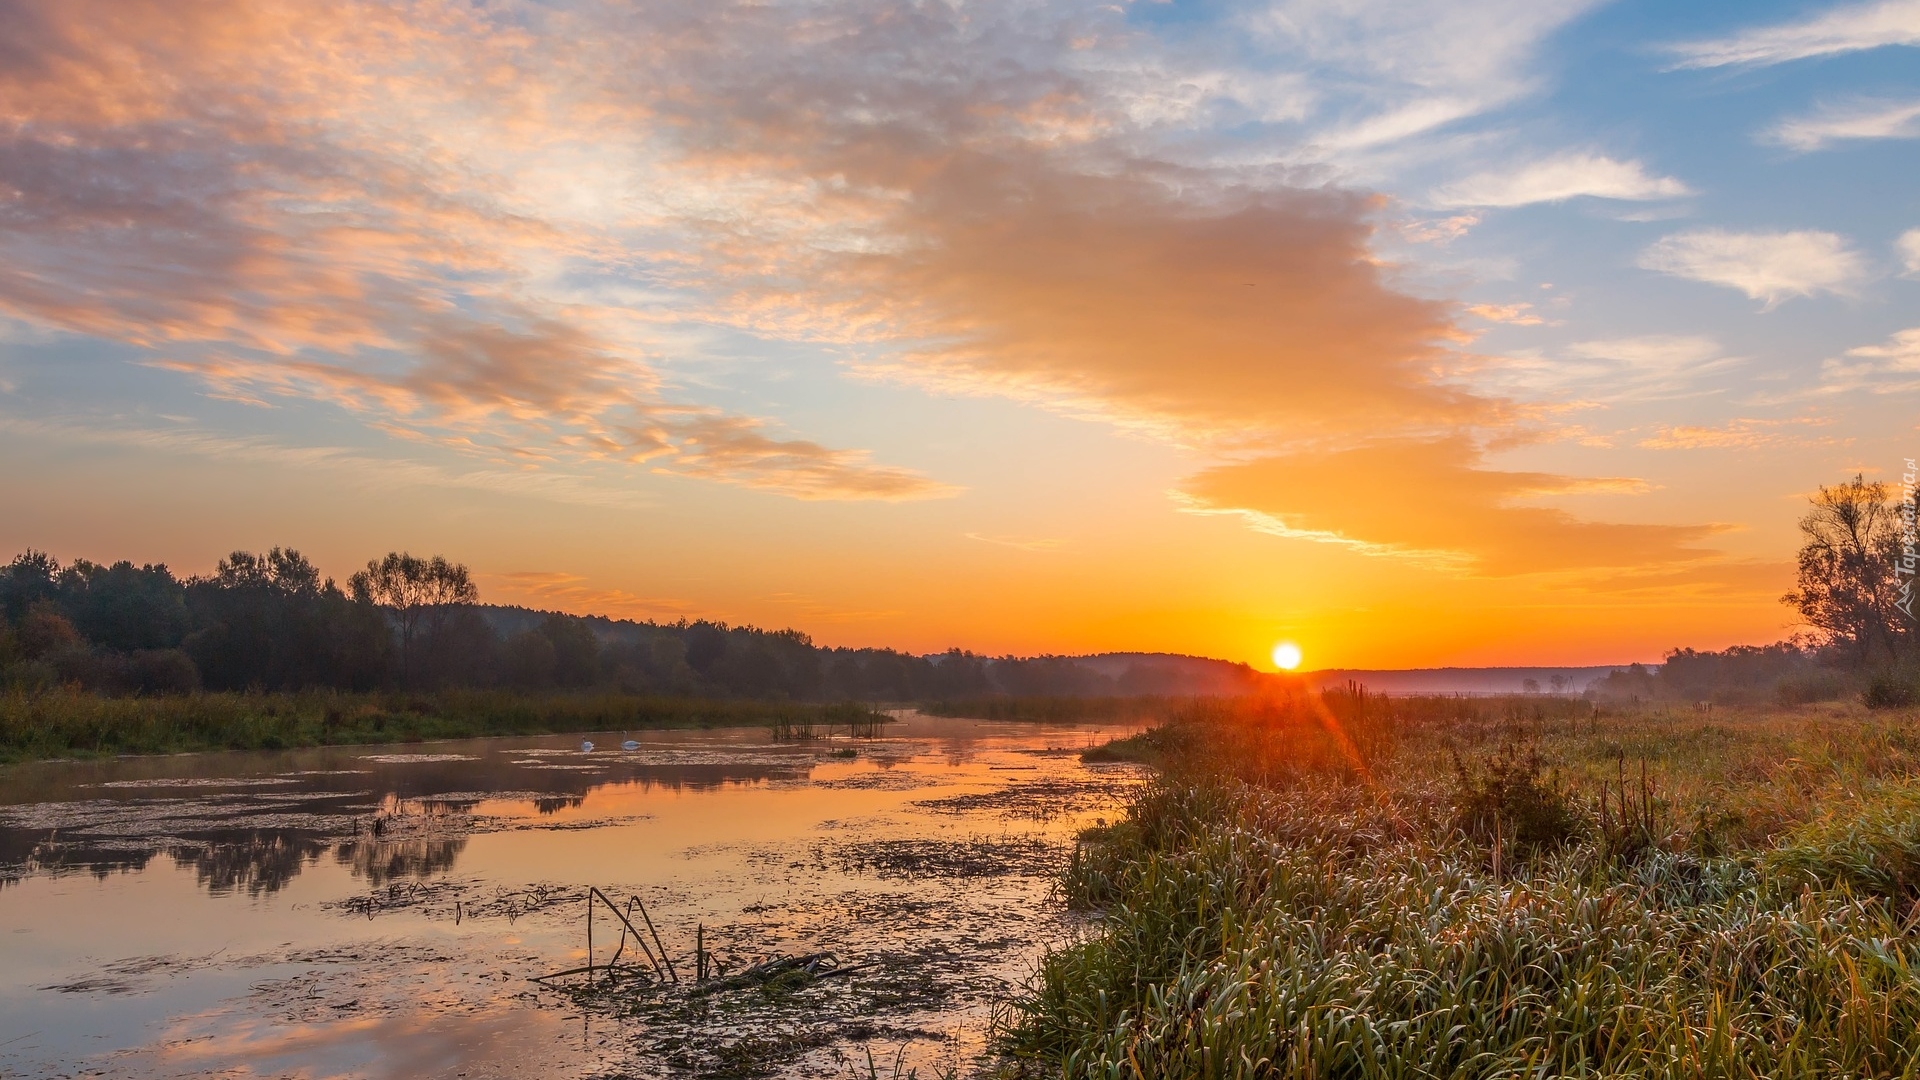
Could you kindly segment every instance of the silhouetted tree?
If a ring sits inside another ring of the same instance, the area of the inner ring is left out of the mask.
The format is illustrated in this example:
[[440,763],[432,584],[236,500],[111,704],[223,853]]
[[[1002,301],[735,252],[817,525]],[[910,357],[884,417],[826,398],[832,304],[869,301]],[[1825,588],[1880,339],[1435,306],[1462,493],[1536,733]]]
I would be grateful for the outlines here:
[[107,566],[80,559],[59,574],[59,602],[82,635],[93,645],[116,651],[178,647],[189,631],[191,622],[183,586],[162,563],[137,566],[125,560]]
[[263,555],[236,550],[218,564],[214,574],[188,582],[189,601],[197,629],[185,645],[208,685],[225,689],[252,687],[287,689],[325,685],[360,689],[377,683],[385,669],[383,642],[391,634],[374,605],[350,600],[295,549],[275,548]]
[[416,645],[414,684],[423,688],[453,685],[484,686],[498,681],[500,666],[500,638],[487,621],[471,604],[449,603],[429,608]]
[[729,646],[728,628],[725,624],[699,621],[685,627],[680,635],[685,645],[684,660],[695,672],[705,675],[726,655]]
[[563,686],[580,687],[592,685],[599,673],[599,642],[590,626],[581,619],[554,612],[543,621],[538,632],[549,644],[553,653],[552,680]]
[[1799,525],[1805,540],[1798,557],[1798,587],[1783,597],[1819,635],[1820,643],[1841,650],[1856,663],[1869,663],[1878,655],[1891,659],[1912,636],[1912,622],[1896,607],[1900,587],[1894,570],[1901,546],[1901,523],[1898,513],[1887,504],[1888,485],[1856,478],[1834,487],[1822,486],[1812,500],[1812,509]]
[[397,626],[401,647],[403,685],[413,684],[416,645],[421,635],[438,636],[453,609],[474,605],[479,595],[465,565],[451,563],[439,555],[425,560],[403,552],[391,552],[383,559],[370,561],[366,569],[353,575],[349,583],[353,597],[389,610]]
[[550,639],[538,630],[528,630],[513,635],[507,639],[501,651],[503,675],[510,685],[524,689],[538,689],[553,685],[556,662],[556,652]]
[[0,568],[0,614],[9,622],[21,620],[38,603],[55,601],[59,593],[58,580],[61,568],[57,560],[46,553],[29,548],[4,568]]

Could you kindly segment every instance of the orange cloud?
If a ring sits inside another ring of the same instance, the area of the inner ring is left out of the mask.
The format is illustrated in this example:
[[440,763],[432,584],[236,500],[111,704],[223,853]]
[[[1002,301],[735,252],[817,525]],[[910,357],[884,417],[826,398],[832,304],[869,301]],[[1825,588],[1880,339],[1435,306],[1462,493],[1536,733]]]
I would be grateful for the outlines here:
[[[645,56],[662,68],[629,91],[679,152],[672,169],[694,190],[732,195],[691,228],[700,254],[683,279],[711,293],[716,313],[757,332],[859,345],[857,368],[946,390],[1001,394],[1119,423],[1191,445],[1347,440],[1360,429],[1432,432],[1503,419],[1505,407],[1448,379],[1449,345],[1463,340],[1449,304],[1409,294],[1371,248],[1381,199],[1273,176],[1259,186],[1158,160],[1131,138],[1135,126],[1096,84],[1035,54],[997,55],[974,47],[976,14],[925,10],[906,20],[885,6],[848,4],[821,13],[799,37],[772,11],[732,9]],[[1087,118],[1065,139],[1052,119],[1064,109]]]
[[1477,304],[1469,306],[1466,310],[1477,317],[1493,322],[1525,326],[1541,325],[1544,321],[1539,315],[1533,313],[1531,304],[1523,302],[1509,305]]
[[1655,567],[1704,559],[1714,554],[1695,545],[1718,530],[1712,526],[1617,524],[1584,521],[1558,509],[1519,505],[1527,497],[1634,487],[1636,481],[1580,479],[1541,473],[1496,471],[1480,468],[1480,455],[1468,438],[1456,436],[1440,440],[1389,440],[1331,454],[1279,456],[1209,469],[1188,480],[1183,494],[1198,511],[1240,513],[1283,535],[1347,544],[1369,553],[1425,558],[1480,575],[1499,576],[1560,571]]
[[1071,407],[1163,429],[1178,439],[1216,442],[1343,437],[1361,430],[1428,430],[1496,418],[1496,405],[1441,381],[1442,343],[1456,334],[1443,305],[1395,291],[1368,253],[1370,198],[1311,189],[1223,196],[1219,201],[1180,200],[1157,181],[1070,176],[983,163],[982,185],[994,198],[931,199],[916,220],[930,242],[898,260],[874,260],[885,269],[867,287],[885,291],[905,313],[902,329],[940,344],[910,350],[900,364],[1056,396]]
[[1741,418],[1717,427],[1679,425],[1663,427],[1637,444],[1641,447],[1661,450],[1799,448],[1843,445],[1850,441],[1829,436],[1811,437],[1796,434],[1788,428],[1829,423],[1825,418],[1802,418],[1775,420]]
[[1791,562],[1723,559],[1702,561],[1678,566],[1661,566],[1615,571],[1605,571],[1568,582],[1568,587],[1586,592],[1601,592],[1625,598],[1642,595],[1657,598],[1667,603],[1708,602],[1733,599],[1771,603],[1794,585],[1795,567]]
[[963,489],[931,480],[907,470],[870,464],[864,452],[828,449],[804,440],[774,440],[762,433],[757,423],[737,417],[708,415],[689,418],[668,428],[675,453],[657,472],[718,480],[806,499],[867,499],[898,501],[949,497]]
[[964,533],[966,538],[998,546],[1008,547],[1018,550],[1039,553],[1047,553],[1062,550],[1069,544],[1065,538],[1041,537],[1027,538],[1007,536],[997,536],[973,532]]
[[684,600],[669,598],[645,597],[624,590],[595,588],[583,576],[563,572],[541,571],[523,571],[484,576],[499,582],[504,592],[535,607],[551,606],[575,614],[593,614],[619,618],[645,619],[698,617],[702,614],[696,605]]

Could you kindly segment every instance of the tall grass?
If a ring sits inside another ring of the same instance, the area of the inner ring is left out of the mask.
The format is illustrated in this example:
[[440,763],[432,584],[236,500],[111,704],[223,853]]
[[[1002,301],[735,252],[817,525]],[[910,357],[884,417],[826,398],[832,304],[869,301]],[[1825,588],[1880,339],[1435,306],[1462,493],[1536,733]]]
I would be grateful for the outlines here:
[[[1146,736],[1161,772],[1120,823],[1087,835],[1064,884],[1069,902],[1103,913],[1084,938],[1048,954],[1023,999],[1001,1019],[1001,1043],[1028,1074],[1071,1077],[1907,1076],[1920,1068],[1920,802],[1905,725],[1846,712],[1600,715],[1583,705],[1372,698],[1356,692],[1315,701],[1284,698],[1190,714]],[[1519,844],[1522,818],[1552,801],[1561,828]],[[1790,813],[1776,792],[1784,781],[1799,795]],[[1622,843],[1631,822],[1643,842]]]
[[792,723],[847,723],[843,706],[639,696],[609,693],[539,695],[492,691],[452,691],[422,694],[321,692],[260,694],[222,693],[117,698],[61,689],[53,692],[0,694],[0,761],[56,757],[180,752],[213,749],[271,749],[313,745],[404,742],[451,738],[680,727],[758,726],[781,720]]

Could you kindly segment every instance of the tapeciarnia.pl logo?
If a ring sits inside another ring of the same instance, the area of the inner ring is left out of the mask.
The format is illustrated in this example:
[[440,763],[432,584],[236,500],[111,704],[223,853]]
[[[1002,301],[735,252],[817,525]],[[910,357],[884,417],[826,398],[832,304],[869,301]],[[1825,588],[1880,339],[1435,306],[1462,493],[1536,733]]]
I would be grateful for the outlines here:
[[1913,605],[1913,588],[1916,569],[1916,543],[1920,538],[1920,529],[1916,523],[1916,472],[1916,460],[1905,458],[1902,482],[1903,497],[1900,506],[1900,516],[1902,524],[1902,543],[1900,556],[1895,563],[1896,579],[1899,583],[1899,596],[1896,605],[1910,620],[1914,618]]

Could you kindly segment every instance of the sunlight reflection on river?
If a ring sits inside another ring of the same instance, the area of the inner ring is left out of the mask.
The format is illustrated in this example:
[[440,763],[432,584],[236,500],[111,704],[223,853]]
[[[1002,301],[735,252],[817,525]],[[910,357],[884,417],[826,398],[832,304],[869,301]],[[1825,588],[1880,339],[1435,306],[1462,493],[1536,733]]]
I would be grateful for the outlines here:
[[907,715],[880,739],[774,744],[763,729],[636,733],[639,750],[580,752],[580,736],[45,764],[0,769],[0,1075],[14,1076],[602,1076],[711,1068],[707,1053],[739,1031],[682,1032],[588,1008],[528,977],[585,963],[582,888],[644,902],[677,964],[691,972],[694,927],[736,968],[766,955],[823,950],[886,973],[892,984],[849,986],[837,1003],[860,1012],[800,1033],[779,1071],[845,1075],[847,1056],[886,1058],[906,1044],[908,1062],[965,1066],[981,1044],[987,1008],[1069,924],[1048,894],[1076,830],[1114,812],[1138,774],[1123,766],[1083,766],[1076,751],[1127,730],[1116,726],[993,723]]

